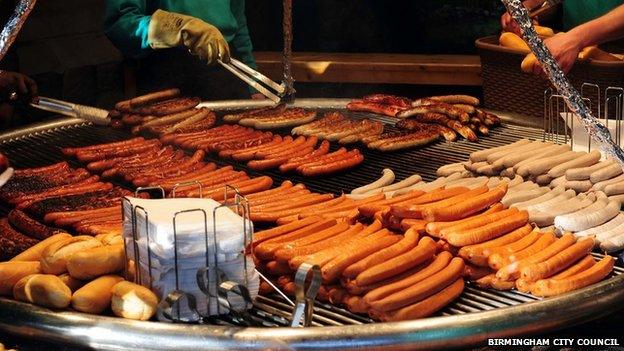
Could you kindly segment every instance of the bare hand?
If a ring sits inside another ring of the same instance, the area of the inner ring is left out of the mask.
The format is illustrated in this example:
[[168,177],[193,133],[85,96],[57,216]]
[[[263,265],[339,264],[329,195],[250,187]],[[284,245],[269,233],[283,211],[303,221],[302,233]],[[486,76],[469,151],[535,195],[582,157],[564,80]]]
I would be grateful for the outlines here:
[[251,99],[256,100],[262,100],[266,98],[263,94],[259,93],[255,93],[251,95]]
[[500,21],[502,30],[505,31],[514,33],[518,35],[521,35],[520,28],[516,22],[507,11],[501,17]]
[[6,71],[0,71],[0,100],[7,102],[18,100],[18,99],[29,102],[37,98],[38,91],[36,82],[27,76],[21,73]]
[[[582,49],[580,39],[574,34],[570,32],[567,33],[561,32],[552,37],[544,40],[544,43],[555,59],[564,73],[568,73],[573,66],[577,58],[579,53]],[[532,73],[545,77],[546,75],[539,63],[533,66]]]

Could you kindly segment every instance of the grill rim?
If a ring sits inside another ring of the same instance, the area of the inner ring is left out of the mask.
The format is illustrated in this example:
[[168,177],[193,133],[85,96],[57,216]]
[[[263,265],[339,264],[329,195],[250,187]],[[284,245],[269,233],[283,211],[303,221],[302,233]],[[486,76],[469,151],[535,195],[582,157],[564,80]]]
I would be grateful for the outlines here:
[[[296,348],[300,349],[373,348],[391,347],[395,348],[426,349],[437,347],[456,347],[483,342],[486,338],[508,336],[539,331],[551,330],[595,319],[614,310],[624,298],[624,275],[618,275],[586,288],[558,297],[475,313],[429,318],[411,321],[357,325],[313,327],[306,329],[209,326],[178,326],[152,322],[129,321],[112,317],[87,315],[75,312],[52,312],[46,309],[6,299],[0,297],[0,328],[18,335],[39,337],[79,346],[95,346],[106,349],[136,349],[136,340],[150,341],[141,345],[142,349],[185,349],[192,343],[203,348]],[[84,120],[64,118],[33,125],[0,134],[0,142],[41,134],[52,129],[88,125]],[[311,108],[344,108],[345,99],[306,99],[297,101],[296,106]],[[87,328],[84,324],[100,328],[104,325],[111,326],[109,332],[124,336],[110,340],[106,338],[109,333],[88,334],[81,338],[79,328]],[[241,109],[240,101],[232,101],[233,105],[224,104],[221,109],[211,103],[210,107],[218,111]],[[72,329],[73,333],[64,333],[63,325]],[[254,108],[258,106],[247,103],[246,108]],[[480,332],[469,335],[470,330]],[[158,342],[154,343],[154,337],[159,337]],[[276,344],[276,339],[284,342]]]

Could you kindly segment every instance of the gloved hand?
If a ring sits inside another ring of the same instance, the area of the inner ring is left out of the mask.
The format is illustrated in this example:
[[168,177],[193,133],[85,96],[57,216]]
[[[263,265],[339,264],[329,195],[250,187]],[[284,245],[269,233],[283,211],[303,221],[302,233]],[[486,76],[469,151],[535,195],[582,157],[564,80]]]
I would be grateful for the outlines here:
[[151,17],[148,32],[148,40],[151,47],[155,49],[164,48],[170,48],[182,45],[188,48],[191,53],[200,57],[200,59],[205,59],[208,64],[215,64],[218,58],[224,61],[229,61],[230,56],[228,44],[219,30],[214,26],[199,19],[193,17],[171,12],[161,10],[157,10]]

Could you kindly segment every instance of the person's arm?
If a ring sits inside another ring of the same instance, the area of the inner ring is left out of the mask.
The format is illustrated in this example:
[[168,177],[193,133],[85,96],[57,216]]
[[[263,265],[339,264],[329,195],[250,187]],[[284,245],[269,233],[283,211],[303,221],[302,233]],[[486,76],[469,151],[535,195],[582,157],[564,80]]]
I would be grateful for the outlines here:
[[104,29],[106,35],[111,41],[124,55],[136,58],[146,56],[151,49],[148,40],[148,29],[150,21],[150,14],[147,13],[146,0],[106,0],[106,5]]
[[[604,15],[595,19],[580,25],[567,32],[563,32],[545,40],[545,44],[564,72],[567,73],[575,63],[579,53],[585,47],[597,45],[619,38],[624,37],[624,5],[621,5]],[[544,74],[540,64],[535,64],[532,69],[533,73],[540,75]]]
[[256,65],[252,52],[253,47],[250,37],[245,14],[245,0],[235,0],[231,2],[231,10],[236,20],[238,27],[238,29],[232,41],[232,48],[239,56],[240,60],[249,66],[255,69]]

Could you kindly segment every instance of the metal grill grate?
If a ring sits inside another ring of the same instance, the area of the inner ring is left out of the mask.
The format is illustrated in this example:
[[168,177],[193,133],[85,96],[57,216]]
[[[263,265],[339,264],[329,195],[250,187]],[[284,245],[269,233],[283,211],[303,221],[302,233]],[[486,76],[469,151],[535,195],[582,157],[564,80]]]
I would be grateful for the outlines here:
[[[328,177],[308,178],[293,174],[285,175],[275,171],[261,172],[272,177],[277,184],[288,179],[294,182],[302,182],[313,191],[339,193],[368,183],[378,178],[384,167],[393,168],[399,180],[417,172],[426,180],[436,179],[435,172],[440,165],[466,160],[472,151],[508,144],[522,138],[541,139],[541,130],[533,128],[507,125],[492,130],[490,136],[482,139],[477,143],[471,143],[463,140],[451,143],[439,142],[422,149],[390,153],[384,153],[360,147],[365,157],[364,164],[345,173]],[[0,151],[9,158],[13,166],[20,168],[35,167],[66,160],[58,149],[69,146],[80,146],[126,139],[131,136],[128,132],[84,124],[79,124],[46,130],[7,140],[0,143]],[[455,315],[496,309],[539,300],[534,296],[514,291],[504,291],[484,290],[468,284],[459,299],[441,311],[438,315]],[[293,308],[279,295],[269,297],[259,296],[250,315],[254,325],[270,327],[287,326]],[[315,304],[315,312],[312,325],[322,326],[372,323],[371,319],[366,316],[354,314],[335,306],[319,302]],[[235,325],[239,323],[225,316],[211,322],[222,325]],[[243,164],[232,163],[237,167],[245,170],[250,174],[255,175],[260,173],[249,169]],[[231,163],[209,155],[210,160],[221,165]],[[624,268],[616,267],[613,274],[618,275],[624,273]],[[10,208],[0,206],[0,214],[6,214]],[[75,167],[85,166],[74,160],[68,160]],[[389,119],[382,117],[375,117],[387,123]],[[364,114],[354,114],[358,117],[372,117]],[[596,253],[595,258],[603,257]]]

